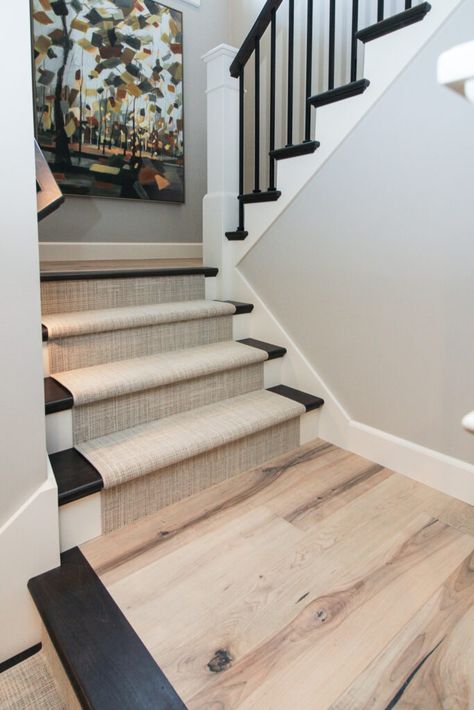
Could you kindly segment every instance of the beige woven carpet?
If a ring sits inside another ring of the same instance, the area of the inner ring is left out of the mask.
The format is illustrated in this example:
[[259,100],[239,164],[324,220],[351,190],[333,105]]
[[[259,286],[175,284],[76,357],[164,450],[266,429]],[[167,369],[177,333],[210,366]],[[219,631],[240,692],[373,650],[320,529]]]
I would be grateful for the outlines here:
[[121,360],[141,357],[157,353],[168,352],[210,343],[221,342],[232,339],[233,316],[230,315],[179,322],[166,323],[142,327],[135,327],[130,329],[54,339],[48,342],[50,373],[65,371]]
[[42,311],[43,315],[63,312],[84,311],[98,309],[115,308],[200,299],[205,299],[205,277],[201,275],[184,275],[180,276],[163,277],[143,276],[138,278],[82,279],[78,280],[41,282],[41,291]]
[[73,394],[75,407],[98,401],[159,387],[170,384],[192,379],[265,361],[269,357],[265,351],[232,341],[227,341],[144,357],[119,361],[63,372],[55,373],[54,377]]
[[203,300],[170,303],[162,303],[106,309],[57,313],[43,316],[42,321],[47,328],[49,341],[60,338],[122,330],[148,326],[210,318],[235,314],[236,308],[231,303]]
[[195,494],[209,487],[255,467],[283,453],[295,449],[299,444],[299,418],[276,425],[239,440],[211,450],[127,483],[101,491],[103,533],[110,532],[156,512],[162,508]]
[[0,674],[0,710],[67,710],[58,693],[49,669],[42,652],[40,652],[10,669]]
[[305,411],[304,406],[291,400],[265,390],[260,390],[177,415],[85,442],[76,446],[77,450],[89,460],[101,474],[106,488],[117,486],[193,457],[301,416]]

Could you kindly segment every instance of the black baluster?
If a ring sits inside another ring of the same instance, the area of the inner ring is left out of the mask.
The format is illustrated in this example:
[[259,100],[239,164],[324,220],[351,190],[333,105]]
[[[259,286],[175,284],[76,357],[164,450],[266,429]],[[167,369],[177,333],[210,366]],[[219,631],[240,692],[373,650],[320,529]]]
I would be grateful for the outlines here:
[[[270,120],[269,143],[270,152],[275,149],[276,121],[276,9],[273,9],[271,16],[271,38],[270,61]],[[276,191],[275,178],[275,159],[270,155],[269,172],[269,184],[268,191]]]
[[330,90],[334,88],[335,72],[335,36],[336,14],[336,0],[330,0],[329,27],[329,50],[328,73],[328,89]]
[[353,0],[352,11],[352,31],[351,64],[351,82],[357,81],[358,45],[358,41],[356,36],[358,29],[358,17],[359,5],[358,0]]
[[304,141],[308,143],[311,139],[311,124],[312,108],[309,99],[312,94],[312,74],[313,52],[313,0],[307,0],[307,43],[306,50],[307,54],[306,59],[306,98],[305,125],[305,136]]
[[379,22],[383,20],[384,18],[384,0],[378,0],[377,11],[377,21]]
[[[244,67],[242,67],[239,78],[239,194],[243,196],[244,190],[244,147],[245,131],[244,127],[245,119],[245,86]],[[244,218],[244,204],[239,199],[239,226],[238,231],[245,231]]]
[[260,41],[257,37],[255,44],[255,52],[254,56],[255,64],[255,94],[254,98],[255,102],[255,155],[254,160],[255,164],[254,193],[258,193],[261,192],[260,187]]
[[411,9],[412,5],[412,0],[405,0],[405,10]]
[[288,41],[288,104],[287,127],[287,146],[293,146],[293,96],[294,88],[293,84],[294,80],[294,0],[289,0],[289,18]]

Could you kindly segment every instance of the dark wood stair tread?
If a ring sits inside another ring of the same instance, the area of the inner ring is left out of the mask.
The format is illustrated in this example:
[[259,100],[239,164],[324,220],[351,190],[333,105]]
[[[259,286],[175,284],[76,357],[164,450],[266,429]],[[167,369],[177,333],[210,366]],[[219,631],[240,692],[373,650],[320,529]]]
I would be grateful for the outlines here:
[[265,191],[246,193],[239,195],[239,200],[244,204],[250,204],[276,201],[281,197],[281,192],[277,190],[269,190]]
[[320,147],[320,143],[317,141],[307,141],[302,143],[281,148],[269,152],[270,156],[276,160],[283,160],[305,155],[312,154]]
[[315,410],[323,406],[324,404],[324,400],[314,395],[283,385],[279,385],[275,387],[268,388],[268,391],[275,393],[293,400],[305,406],[307,412]]
[[162,277],[194,275],[202,275],[206,277],[215,277],[218,273],[218,269],[213,267],[192,267],[137,268],[84,270],[85,271],[42,271],[40,277],[42,282],[87,280],[110,279],[138,278],[153,277]]
[[235,306],[236,310],[234,315],[238,315],[251,313],[254,309],[254,305],[249,303],[245,303],[232,300],[222,300],[218,302],[228,303]]
[[262,350],[268,353],[268,360],[271,360],[284,357],[287,352],[286,348],[251,338],[248,338],[237,341],[239,343]]
[[359,31],[356,36],[361,42],[366,43],[393,32],[418,22],[422,21],[431,9],[431,6],[427,1],[399,13],[367,27]]
[[362,94],[366,90],[371,83],[365,79],[361,79],[339,87],[332,89],[309,98],[308,101],[316,108],[350,98],[354,96]]
[[76,501],[93,494],[100,492],[104,488],[103,480],[100,474],[91,463],[79,453],[76,449],[73,448],[52,454],[49,457],[52,468],[58,487],[58,502],[60,506]]
[[82,707],[97,710],[109,710],[113,708],[159,708],[163,710],[185,710],[185,706],[168,680],[125,617],[79,549],[73,548],[61,556],[61,566],[30,580],[28,587],[50,638]]
[[70,391],[58,382],[53,377],[48,377],[44,379],[45,407],[45,412],[47,415],[71,409],[74,404],[73,396]]

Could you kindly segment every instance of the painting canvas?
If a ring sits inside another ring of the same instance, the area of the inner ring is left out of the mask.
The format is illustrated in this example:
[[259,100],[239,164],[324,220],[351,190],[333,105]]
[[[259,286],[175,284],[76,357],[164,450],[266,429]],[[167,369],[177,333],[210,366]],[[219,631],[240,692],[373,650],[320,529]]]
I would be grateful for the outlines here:
[[153,0],[32,0],[35,79],[36,137],[62,191],[66,194],[173,202],[184,202],[183,52],[182,13]]

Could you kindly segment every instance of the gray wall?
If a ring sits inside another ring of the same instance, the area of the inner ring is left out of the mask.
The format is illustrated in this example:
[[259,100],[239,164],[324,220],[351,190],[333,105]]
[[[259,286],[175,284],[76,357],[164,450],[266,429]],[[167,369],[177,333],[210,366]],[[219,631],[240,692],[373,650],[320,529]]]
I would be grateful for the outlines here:
[[474,107],[436,83],[436,62],[441,51],[473,38],[474,1],[467,0],[442,28],[243,261],[242,271],[355,420],[456,457],[474,463],[473,439],[461,430],[461,417],[474,406],[474,240],[472,224],[472,207],[474,176]]
[[186,201],[184,205],[145,203],[133,201],[68,197],[64,207],[41,224],[39,241],[107,242],[200,242],[202,238],[202,199],[206,191],[206,115],[205,88],[206,82],[205,67],[199,57],[215,46],[228,40],[228,0],[203,0],[201,7],[197,8],[179,0],[166,0],[166,4],[183,12],[184,46],[184,81]]

